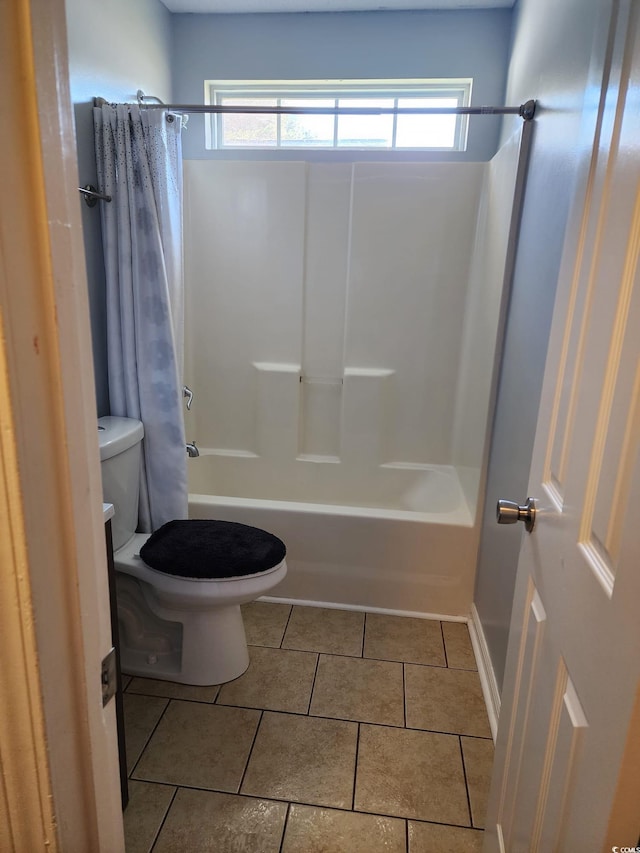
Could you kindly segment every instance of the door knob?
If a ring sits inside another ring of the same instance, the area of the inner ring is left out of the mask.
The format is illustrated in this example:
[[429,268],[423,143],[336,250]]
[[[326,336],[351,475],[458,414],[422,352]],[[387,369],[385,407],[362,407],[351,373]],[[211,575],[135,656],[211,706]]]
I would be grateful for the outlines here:
[[527,532],[532,532],[535,524],[536,512],[535,499],[528,497],[525,504],[521,506],[514,502],[506,500],[498,500],[496,509],[497,515],[497,522],[500,524],[512,524],[520,521],[524,521]]

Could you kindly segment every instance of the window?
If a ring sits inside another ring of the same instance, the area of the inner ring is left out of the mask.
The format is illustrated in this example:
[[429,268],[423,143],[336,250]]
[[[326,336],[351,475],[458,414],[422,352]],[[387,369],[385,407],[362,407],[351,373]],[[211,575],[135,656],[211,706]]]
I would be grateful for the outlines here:
[[[383,113],[374,115],[272,114],[226,114],[211,114],[207,132],[207,147],[221,149],[353,149],[438,150],[461,151],[466,149],[467,116]],[[416,108],[469,106],[472,80],[353,80],[297,81],[207,81],[205,87],[207,103],[222,106],[272,107],[381,108],[387,110]]]

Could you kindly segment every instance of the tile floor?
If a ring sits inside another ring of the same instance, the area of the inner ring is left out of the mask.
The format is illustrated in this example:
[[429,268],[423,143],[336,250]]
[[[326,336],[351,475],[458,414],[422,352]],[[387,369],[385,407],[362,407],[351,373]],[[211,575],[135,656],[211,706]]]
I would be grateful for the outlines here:
[[245,675],[220,687],[192,687],[139,678],[128,679],[124,698],[130,802],[125,814],[126,853],[194,853],[198,851],[268,853],[439,853],[481,851],[483,821],[493,754],[493,744],[467,628],[465,624],[260,602],[243,607],[251,663]]

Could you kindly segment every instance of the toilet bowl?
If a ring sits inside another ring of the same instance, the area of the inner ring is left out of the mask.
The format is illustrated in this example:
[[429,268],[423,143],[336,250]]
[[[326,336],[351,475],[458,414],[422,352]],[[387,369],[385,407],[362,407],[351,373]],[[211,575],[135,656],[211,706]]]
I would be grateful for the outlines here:
[[[108,417],[99,419],[100,442],[104,500],[115,505],[115,514],[112,524],[117,596],[121,668],[124,673],[196,685],[220,684],[238,677],[247,669],[249,659],[240,606],[266,594],[285,577],[287,569],[282,542],[270,534],[245,526],[213,521],[208,523],[211,536],[230,527],[236,529],[236,539],[251,541],[252,536],[275,547],[268,552],[277,555],[275,565],[269,565],[269,558],[255,559],[249,546],[237,554],[229,553],[227,567],[223,555],[194,568],[194,577],[188,577],[190,553],[202,564],[207,548],[198,547],[203,521],[173,522],[153,534],[136,534],[140,448],[143,432],[141,423],[132,419]],[[161,562],[162,570],[147,563],[139,554],[144,548],[152,556],[155,539],[173,525],[181,526],[188,531],[187,544],[172,545],[176,559],[176,574],[171,574],[171,550],[168,567]],[[243,567],[229,577],[226,568],[239,565]]]

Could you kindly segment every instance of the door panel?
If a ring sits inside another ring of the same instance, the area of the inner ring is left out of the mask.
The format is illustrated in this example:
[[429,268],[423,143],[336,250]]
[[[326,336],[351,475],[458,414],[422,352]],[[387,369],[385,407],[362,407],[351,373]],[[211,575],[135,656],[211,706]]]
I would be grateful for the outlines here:
[[[539,699],[534,692],[538,684],[544,635],[547,619],[542,602],[530,579],[528,579],[524,622],[520,645],[518,681],[518,694],[521,698],[512,719],[512,727],[507,771],[504,775],[504,782],[501,798],[500,812],[508,817],[502,826],[502,832],[505,840],[511,845],[516,803],[527,802],[522,793],[524,747],[531,717],[537,713],[536,707]],[[532,776],[531,768],[526,768],[525,772],[531,780]]]

